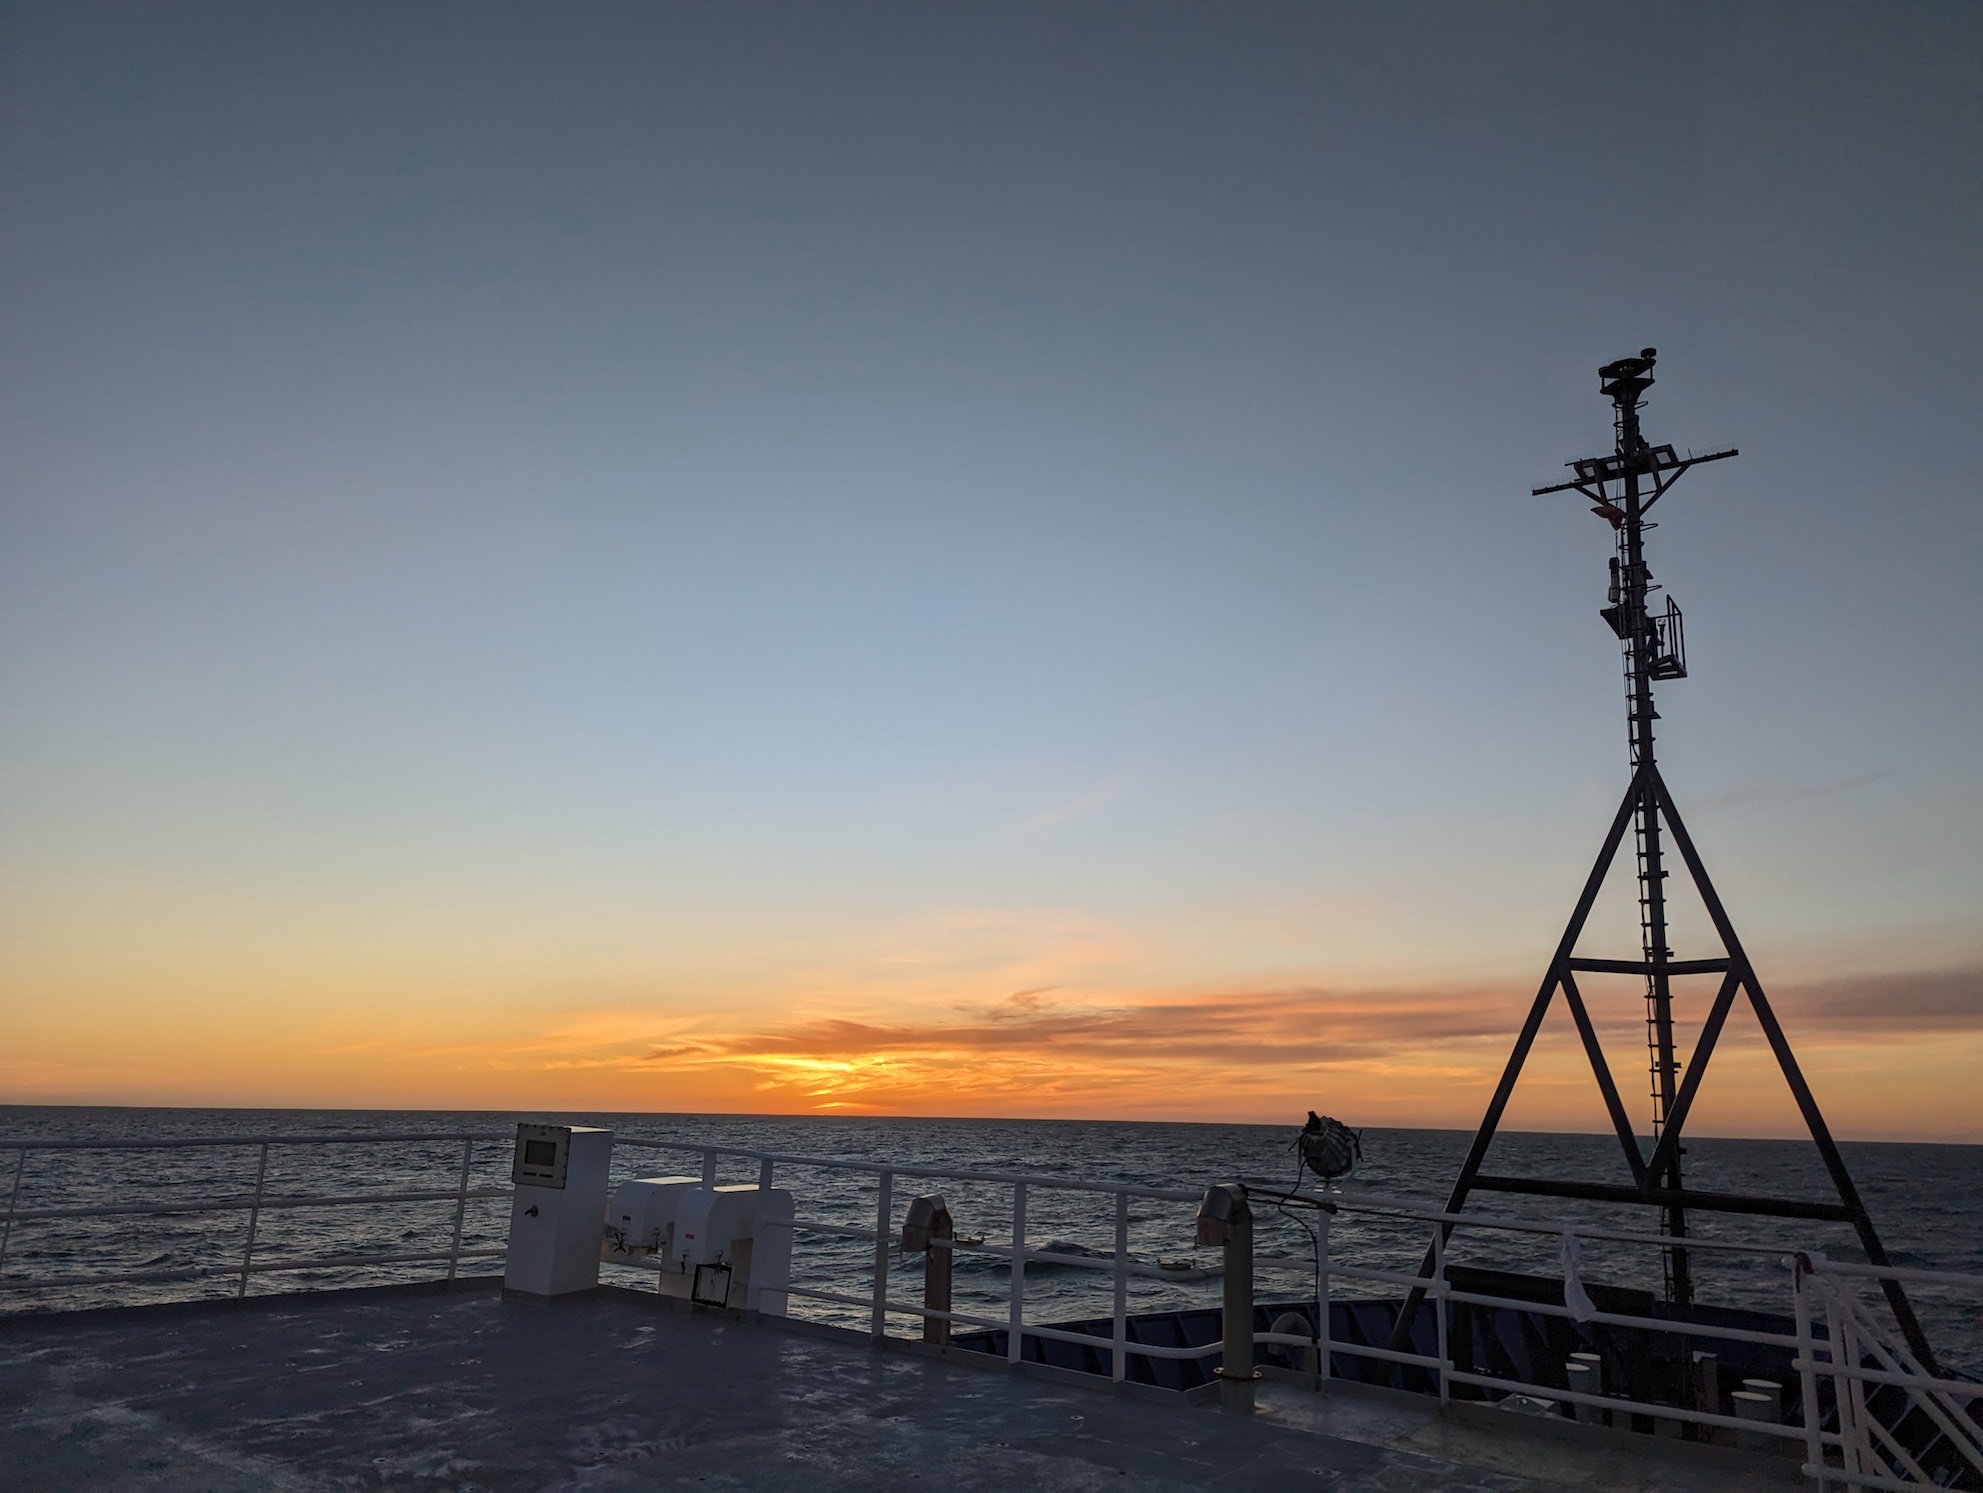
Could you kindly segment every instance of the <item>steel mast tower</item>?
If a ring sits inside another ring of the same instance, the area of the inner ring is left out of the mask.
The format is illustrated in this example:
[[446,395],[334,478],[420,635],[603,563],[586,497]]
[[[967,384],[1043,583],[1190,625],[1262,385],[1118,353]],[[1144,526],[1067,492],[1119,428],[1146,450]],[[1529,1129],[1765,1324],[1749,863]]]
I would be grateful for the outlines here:
[[[1600,369],[1600,389],[1614,405],[1615,452],[1609,457],[1571,463],[1578,480],[1532,490],[1535,496],[1574,489],[1593,499],[1595,512],[1614,524],[1618,554],[1612,559],[1608,604],[1600,613],[1622,643],[1630,757],[1637,789],[1633,814],[1645,978],[1652,1137],[1656,1147],[1677,1100],[1677,1078],[1665,890],[1656,772],[1653,681],[1686,677],[1682,615],[1670,597],[1659,614],[1649,608],[1650,593],[1658,590],[1645,559],[1646,513],[1690,465],[1737,456],[1734,449],[1682,459],[1670,447],[1649,447],[1640,430],[1641,395],[1654,383],[1655,348],[1644,348],[1637,357],[1618,360]],[[1693,1296],[1686,1251],[1676,1245],[1665,1252],[1668,1299],[1685,1305]],[[1682,1191],[1681,1150],[1676,1146],[1657,1181],[1669,1193]],[[1665,1232],[1679,1240],[1687,1237],[1685,1206],[1675,1201],[1664,1208]],[[1607,498],[1607,484],[1615,480],[1621,486],[1617,503]]]
[[[1655,753],[1653,683],[1687,674],[1681,613],[1669,597],[1657,611],[1644,550],[1649,511],[1693,466],[1737,456],[1735,449],[1680,456],[1671,445],[1648,445],[1640,430],[1641,397],[1654,382],[1655,348],[1601,367],[1600,390],[1613,404],[1615,442],[1611,455],[1571,461],[1573,480],[1532,489],[1535,495],[1577,491],[1615,528],[1608,603],[1600,614],[1622,643],[1632,777],[1451,1192],[1446,1212],[1458,1213],[1474,1190],[1652,1205],[1662,1213],[1668,1300],[1683,1308],[1692,1303],[1693,1286],[1685,1241],[1689,1210],[1807,1219],[1850,1224],[1872,1265],[1889,1264],[1884,1248],[1779,1023],[1661,776]],[[1701,1191],[1684,1186],[1681,1145],[1686,1118],[1738,994],[1746,997],[1836,1190],[1837,1202]],[[1491,1175],[1481,1168],[1553,997],[1560,991],[1576,1027],[1618,1139],[1627,1176],[1619,1182]],[[1648,1157],[1624,1107],[1576,978],[1581,973],[1636,976],[1644,982],[1653,1146]],[[1635,840],[1641,927],[1640,959],[1580,957],[1578,940],[1629,826]],[[1680,859],[1723,948],[1715,958],[1677,959],[1668,944],[1666,851],[1669,843]],[[1702,975],[1721,976],[1692,1053],[1683,1064],[1674,1039],[1674,979]],[[1934,1372],[1936,1360],[1901,1285],[1888,1279],[1882,1286],[1898,1325],[1921,1362]],[[1406,1342],[1424,1289],[1415,1289],[1397,1323],[1393,1347]],[[1431,1278],[1434,1257],[1429,1252],[1420,1275]]]

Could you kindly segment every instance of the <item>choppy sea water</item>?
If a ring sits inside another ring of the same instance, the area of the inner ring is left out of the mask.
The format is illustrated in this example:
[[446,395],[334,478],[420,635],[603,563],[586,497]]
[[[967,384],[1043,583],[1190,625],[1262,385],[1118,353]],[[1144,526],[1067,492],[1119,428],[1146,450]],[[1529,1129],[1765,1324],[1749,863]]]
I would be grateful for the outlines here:
[[[1239,1178],[1292,1179],[1291,1127],[1165,1123],[600,1114],[0,1107],[0,1212],[210,1200],[254,1192],[259,1147],[134,1151],[28,1151],[14,1189],[21,1140],[222,1136],[510,1133],[521,1118],[604,1125],[621,1136],[814,1157],[1180,1188]],[[248,1237],[243,1210],[13,1222],[0,1270],[0,1313],[234,1294],[235,1277],[19,1289],[29,1278],[239,1265]],[[1843,1153],[1894,1263],[1983,1275],[1983,1146],[1846,1143]],[[263,1210],[253,1256],[260,1263],[448,1249],[455,1204],[435,1202]],[[463,1159],[459,1141],[271,1147],[263,1189],[271,1196],[453,1190]],[[1688,1184],[1706,1190],[1831,1200],[1815,1150],[1804,1142],[1697,1138],[1687,1148]],[[1380,1196],[1442,1204],[1471,1137],[1469,1131],[1367,1130],[1364,1165],[1344,1187],[1344,1201]],[[1612,1137],[1510,1133],[1498,1138],[1489,1167],[1507,1174],[1623,1180]],[[1076,1255],[1112,1250],[1114,1204],[1107,1197],[1034,1188],[1028,1198],[1027,1243]],[[872,1228],[877,1214],[874,1176],[779,1164],[774,1182],[794,1192],[800,1219]],[[1413,1272],[1429,1240],[1427,1225],[1343,1214],[1330,1233],[1333,1263]],[[1694,1255],[1699,1299],[1789,1313],[1788,1274],[1777,1259]],[[891,1229],[916,1192],[943,1192],[962,1235],[1009,1239],[1012,1189],[996,1183],[896,1180]],[[1107,1314],[1110,1277],[1075,1265],[1037,1262],[1025,1272],[1029,1321]],[[873,1282],[872,1244],[800,1231],[794,1253],[794,1283],[865,1296]],[[1940,1352],[1954,1363],[1983,1368],[1983,1295],[1916,1286],[1915,1303]],[[1863,1258],[1844,1226],[1694,1214],[1697,1235]],[[1191,1204],[1136,1200],[1130,1211],[1130,1250],[1141,1261],[1215,1260],[1194,1247]],[[1257,1249],[1299,1263],[1261,1272],[1260,1293],[1297,1299],[1312,1287],[1313,1244],[1301,1220],[1261,1210]],[[1462,1230],[1450,1251],[1455,1261],[1557,1274],[1557,1236]],[[1477,1194],[1472,1211],[1649,1231],[1646,1210]],[[433,1277],[444,1265],[334,1266],[253,1276],[252,1294]],[[1589,1240],[1582,1248],[1584,1278],[1658,1289],[1662,1272],[1657,1249]],[[1003,1318],[1010,1265],[998,1257],[962,1255],[956,1264],[956,1309]],[[1218,1280],[1131,1279],[1131,1311],[1216,1303]],[[699,1158],[618,1147],[614,1177],[700,1173]],[[508,1204],[494,1199],[469,1203],[463,1222],[464,1248],[501,1248]],[[506,1138],[473,1145],[470,1186],[507,1186],[511,1147]],[[921,1259],[894,1254],[890,1296],[920,1300]],[[854,1322],[855,1309],[794,1300],[797,1313]],[[726,1157],[720,1180],[756,1181],[756,1162]],[[465,1275],[499,1268],[486,1256],[464,1262]],[[647,1276],[608,1268],[607,1278],[638,1286]]]

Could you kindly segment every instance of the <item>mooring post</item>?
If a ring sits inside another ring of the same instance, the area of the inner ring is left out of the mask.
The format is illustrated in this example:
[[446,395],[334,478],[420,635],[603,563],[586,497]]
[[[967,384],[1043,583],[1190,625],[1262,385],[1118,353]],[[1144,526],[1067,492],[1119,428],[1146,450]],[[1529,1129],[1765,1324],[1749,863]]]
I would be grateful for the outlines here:
[[1223,1246],[1224,1258],[1222,1329],[1223,1360],[1216,1373],[1221,1385],[1221,1408],[1236,1414],[1252,1414],[1255,1407],[1254,1386],[1260,1376],[1254,1365],[1253,1237],[1251,1212],[1244,1186],[1234,1183],[1210,1187],[1201,1202],[1197,1216],[1199,1244]]
[[941,1347],[949,1346],[951,1325],[946,1314],[951,1311],[952,1295],[954,1222],[942,1195],[923,1195],[912,1200],[903,1225],[901,1243],[904,1253],[925,1253],[924,1308],[923,1341]]
[[[1695,1350],[1690,1353],[1693,1370],[1693,1384],[1694,1409],[1708,1414],[1724,1414],[1720,1379],[1718,1354],[1712,1351]],[[1695,1429],[1699,1440],[1710,1442],[1719,1439],[1719,1428],[1697,1425]]]

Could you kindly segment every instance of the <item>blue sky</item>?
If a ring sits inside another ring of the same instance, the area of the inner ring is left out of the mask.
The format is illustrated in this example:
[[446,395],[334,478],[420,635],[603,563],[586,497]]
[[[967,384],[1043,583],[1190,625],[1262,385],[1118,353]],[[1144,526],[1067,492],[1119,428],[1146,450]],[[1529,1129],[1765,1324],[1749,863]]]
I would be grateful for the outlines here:
[[1940,1042],[1983,1028],[1976,680],[1977,10],[1968,6],[723,5],[20,7],[9,17],[0,683],[0,993],[35,1017],[16,1097],[144,1095],[143,1051],[167,1040],[194,1096],[255,1098],[251,1060],[197,1055],[246,1021],[318,1100],[382,1095],[321,1055],[410,1008],[464,1030],[607,1012],[629,1029],[927,1014],[1040,986],[1086,1003],[1263,990],[1513,988],[1538,971],[1625,779],[1617,649],[1598,618],[1610,531],[1573,499],[1527,492],[1610,441],[1596,364],[1657,344],[1648,435],[1743,457],[1693,474],[1662,506],[1652,565],[1685,610],[1695,676],[1664,691],[1662,760],[1766,979],[1817,986],[1934,975]]

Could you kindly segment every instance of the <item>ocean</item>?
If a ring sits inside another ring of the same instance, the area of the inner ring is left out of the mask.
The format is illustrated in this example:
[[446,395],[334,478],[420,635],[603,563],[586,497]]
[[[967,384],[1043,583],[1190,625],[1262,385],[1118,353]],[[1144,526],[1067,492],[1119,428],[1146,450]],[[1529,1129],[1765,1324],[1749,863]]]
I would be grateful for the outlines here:
[[[524,1118],[608,1126],[616,1135],[809,1156],[1201,1190],[1216,1180],[1293,1178],[1292,1127],[1224,1124],[705,1115],[0,1106],[0,1211],[7,1209],[22,1140],[339,1134],[508,1132]],[[239,1265],[247,1237],[245,1211],[14,1222],[0,1267],[0,1313],[235,1294],[234,1277],[18,1290],[28,1277]],[[1896,1265],[1983,1274],[1983,1145],[1859,1143],[1840,1148]],[[245,1147],[127,1152],[30,1151],[19,1175],[18,1210],[142,1204],[252,1193],[258,1150]],[[455,1221],[452,1201],[263,1210],[254,1247],[257,1262],[447,1249]],[[460,1142],[270,1148],[269,1195],[453,1190],[462,1159]],[[1830,1201],[1829,1185],[1812,1146],[1794,1141],[1696,1138],[1687,1147],[1689,1186]],[[1372,1128],[1363,1133],[1364,1162],[1343,1193],[1443,1203],[1471,1132]],[[1620,1181],[1615,1139],[1605,1135],[1503,1134],[1490,1155],[1493,1171]],[[1028,1206],[1028,1244],[1076,1255],[1112,1249],[1112,1204],[1107,1197],[1033,1189]],[[775,1182],[794,1191],[800,1219],[872,1228],[876,1181],[866,1175],[780,1165]],[[1788,1313],[1788,1273],[1776,1260],[1695,1254],[1698,1299]],[[1427,1225],[1343,1215],[1331,1233],[1333,1262],[1412,1272],[1429,1241]],[[1954,1288],[1914,1287],[1910,1294],[1937,1349],[1950,1363],[1983,1369],[1983,1298]],[[1046,1322],[1108,1313],[1110,1280],[1100,1271],[1041,1261],[1027,1268],[1028,1319]],[[800,1232],[794,1254],[793,1283],[864,1295],[873,1283],[873,1246],[857,1240]],[[1695,1213],[1697,1234],[1863,1258],[1845,1226]],[[1008,1238],[1011,1189],[996,1184],[897,1180],[893,1220],[918,1191],[941,1191],[963,1235]],[[1136,1200],[1131,1209],[1131,1253],[1147,1262],[1216,1258],[1194,1248],[1191,1204]],[[1558,1274],[1556,1236],[1461,1230],[1450,1252],[1456,1262]],[[1477,1194],[1472,1211],[1648,1231],[1646,1210]],[[444,1266],[323,1267],[253,1276],[251,1294],[431,1277]],[[1587,1240],[1581,1252],[1584,1279],[1658,1289],[1662,1269],[1657,1249]],[[1003,1317],[1007,1261],[963,1254],[956,1266],[956,1309]],[[1131,1279],[1131,1311],[1217,1303],[1218,1279]],[[1308,1262],[1314,1249],[1302,1221],[1263,1208],[1255,1230],[1260,1254]],[[507,1226],[506,1201],[472,1201],[464,1218],[463,1247],[501,1247]],[[697,1158],[620,1148],[614,1178],[700,1172]],[[471,1186],[507,1186],[511,1145],[494,1140],[474,1146]],[[1313,1279],[1294,1267],[1262,1270],[1260,1293],[1296,1299]],[[895,1253],[890,1295],[919,1300],[921,1259]],[[854,1309],[794,1299],[794,1314],[854,1323]],[[725,1158],[721,1181],[756,1181],[755,1162]],[[636,1286],[652,1277],[609,1268],[605,1278]],[[488,1259],[465,1261],[465,1275],[495,1269]]]

